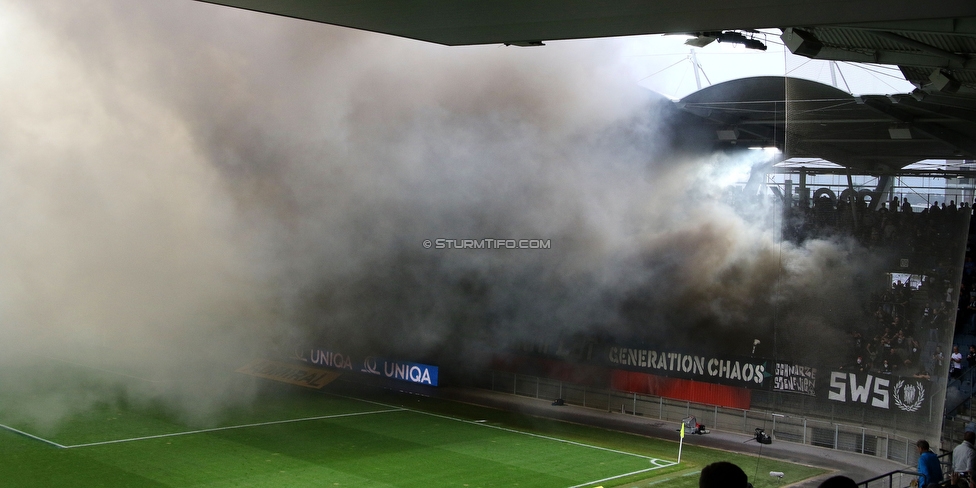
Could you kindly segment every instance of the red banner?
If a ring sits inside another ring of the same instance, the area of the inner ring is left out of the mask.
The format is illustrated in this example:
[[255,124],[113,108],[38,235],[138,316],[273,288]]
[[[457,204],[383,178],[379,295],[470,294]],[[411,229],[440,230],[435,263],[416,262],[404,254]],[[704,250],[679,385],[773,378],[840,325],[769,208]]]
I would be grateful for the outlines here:
[[646,373],[618,370],[613,370],[611,381],[613,389],[641,394],[645,394],[718,406],[743,409],[749,409],[751,405],[751,393],[749,389],[683,379],[658,376]]

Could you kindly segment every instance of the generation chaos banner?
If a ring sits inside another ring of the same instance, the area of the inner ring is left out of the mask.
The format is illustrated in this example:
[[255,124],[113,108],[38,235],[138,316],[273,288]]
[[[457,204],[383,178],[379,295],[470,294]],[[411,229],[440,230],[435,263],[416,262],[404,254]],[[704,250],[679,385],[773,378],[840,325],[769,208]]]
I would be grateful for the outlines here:
[[660,376],[685,379],[752,389],[804,394],[812,396],[816,395],[817,372],[814,368],[778,360],[751,357],[704,355],[655,349],[636,348],[614,345],[606,348],[603,354],[604,361],[615,368],[654,374]]
[[771,389],[773,372],[770,368],[770,360],[753,358],[709,356],[659,350],[644,349],[614,346],[606,348],[606,360],[610,365],[623,369],[650,373],[662,376],[688,379],[754,389]]

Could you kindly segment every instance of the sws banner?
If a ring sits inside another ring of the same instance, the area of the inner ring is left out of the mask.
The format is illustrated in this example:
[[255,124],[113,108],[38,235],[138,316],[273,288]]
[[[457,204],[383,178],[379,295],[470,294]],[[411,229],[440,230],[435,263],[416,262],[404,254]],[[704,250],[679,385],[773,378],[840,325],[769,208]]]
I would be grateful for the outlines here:
[[851,404],[859,404],[886,410],[908,412],[916,412],[923,408],[929,399],[927,393],[930,385],[928,381],[918,378],[851,372],[832,371],[826,395],[829,401]]

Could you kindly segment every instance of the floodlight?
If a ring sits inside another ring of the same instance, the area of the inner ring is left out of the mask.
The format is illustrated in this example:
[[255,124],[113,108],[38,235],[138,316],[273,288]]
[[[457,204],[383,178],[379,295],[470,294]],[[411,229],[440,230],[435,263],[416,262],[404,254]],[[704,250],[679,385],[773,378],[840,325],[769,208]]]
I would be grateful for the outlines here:
[[901,125],[896,125],[888,128],[889,135],[892,140],[908,140],[912,139],[912,135],[909,127]]
[[781,38],[793,54],[811,58],[815,58],[825,46],[812,33],[794,28],[787,28],[781,36]]
[[748,49],[752,49],[766,51],[768,47],[762,42],[754,37],[754,31],[747,36],[738,31],[722,31],[717,39],[721,43],[726,43],[741,44]]
[[730,127],[716,130],[716,134],[719,141],[737,141],[739,134],[739,129]]
[[737,31],[730,30],[728,31],[712,31],[689,33],[695,38],[684,41],[686,45],[690,45],[696,47],[703,47],[717,40],[718,42],[723,43],[741,44],[747,48],[766,51],[767,47],[763,42],[756,38],[757,31],[748,31],[748,35]]
[[716,37],[708,35],[710,33],[696,33],[694,38],[686,40],[684,44],[692,46],[701,48],[715,41]]
[[960,87],[960,83],[956,80],[950,72],[936,68],[929,76],[931,83],[930,87],[932,91],[947,93],[954,93],[958,91]]
[[763,151],[769,155],[773,155],[780,154],[782,151],[778,147],[774,146],[748,146],[748,150]]

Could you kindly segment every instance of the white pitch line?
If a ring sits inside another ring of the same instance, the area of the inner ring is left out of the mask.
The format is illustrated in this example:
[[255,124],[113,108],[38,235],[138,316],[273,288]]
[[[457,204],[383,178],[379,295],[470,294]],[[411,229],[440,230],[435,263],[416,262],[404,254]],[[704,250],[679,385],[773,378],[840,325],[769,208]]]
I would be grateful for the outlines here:
[[456,418],[422,411],[407,409],[412,412],[438,417],[479,426],[486,427],[518,434],[569,444],[594,449],[600,450],[647,459],[659,467],[663,467],[670,466],[678,463],[669,464],[664,466],[658,465],[655,461],[668,461],[637,454],[579,442],[522,431],[499,426]]
[[18,434],[25,436],[62,449],[67,447],[57,443],[28,433],[14,428],[6,425],[0,424],[0,428],[3,428]]
[[68,446],[58,446],[66,449],[95,446],[162,438],[204,433],[218,431],[263,426],[290,423],[347,417],[401,411],[406,410],[401,408],[394,408],[389,410],[362,412],[302,418],[239,425],[205,429],[190,431],[131,438],[80,444]]
[[[670,461],[637,454],[569,440],[532,433],[489,424],[483,420],[477,421],[468,420],[417,410],[407,408],[403,408],[403,410],[425,415],[432,416],[483,427],[487,427],[518,434],[594,449],[606,451],[618,454],[633,456],[649,460],[655,467],[645,469],[590,482],[575,486],[569,488],[577,488],[589,485],[619,478],[672,466],[677,465],[677,462]],[[354,398],[343,395],[331,394],[332,395],[361,401],[377,405],[395,408],[395,406],[379,402]]]
[[672,465],[664,466],[655,464],[655,467],[645,469],[623,474],[584,483],[570,487],[568,488],[579,488],[600,483],[607,481],[629,476],[647,472],[667,467]]
[[[668,482],[674,479],[674,477],[669,477],[663,479],[657,480],[650,483],[646,486],[651,486],[659,484]],[[699,475],[701,471],[695,471],[687,473],[677,476],[680,477],[685,477]]]

